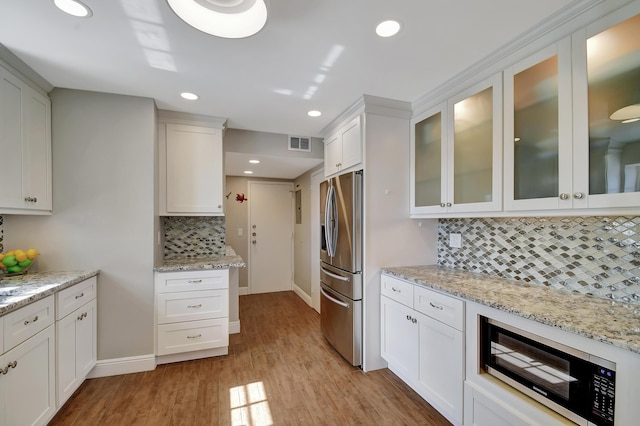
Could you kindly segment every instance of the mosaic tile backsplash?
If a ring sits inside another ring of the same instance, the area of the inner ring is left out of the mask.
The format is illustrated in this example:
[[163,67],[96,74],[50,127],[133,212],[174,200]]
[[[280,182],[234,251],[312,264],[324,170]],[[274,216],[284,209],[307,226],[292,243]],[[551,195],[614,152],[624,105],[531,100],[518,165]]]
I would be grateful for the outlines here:
[[164,229],[164,259],[198,258],[216,255],[226,255],[226,239],[225,235],[226,229],[224,217],[162,217],[162,225]]
[[0,215],[0,252],[4,252],[3,241],[3,217],[4,216]]
[[[640,304],[640,217],[541,217],[535,218],[486,218],[440,219],[438,227],[438,265],[498,276],[505,278],[523,281],[630,303]],[[462,233],[462,248],[449,248],[449,237],[451,233]]]

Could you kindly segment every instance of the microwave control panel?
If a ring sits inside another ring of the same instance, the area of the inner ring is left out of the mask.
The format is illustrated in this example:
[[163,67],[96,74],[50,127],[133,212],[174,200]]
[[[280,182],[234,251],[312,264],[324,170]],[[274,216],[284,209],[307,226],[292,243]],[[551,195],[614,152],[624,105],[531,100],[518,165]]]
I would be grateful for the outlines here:
[[606,426],[614,424],[615,381],[615,371],[602,367],[598,366],[593,373],[591,394],[592,396],[592,415],[595,417],[591,420],[597,424]]

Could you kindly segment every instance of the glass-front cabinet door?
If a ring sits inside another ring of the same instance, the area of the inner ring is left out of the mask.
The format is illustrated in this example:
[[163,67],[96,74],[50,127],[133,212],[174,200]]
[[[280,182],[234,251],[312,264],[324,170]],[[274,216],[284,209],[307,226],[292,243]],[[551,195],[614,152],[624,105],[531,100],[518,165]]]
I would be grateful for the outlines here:
[[[604,18],[573,35],[574,69],[574,109],[575,135],[574,148],[576,185],[573,196],[583,195],[581,207],[595,208],[640,207],[640,13],[640,6],[636,3]],[[636,14],[630,18],[629,10]]]
[[505,70],[504,77],[505,82],[504,99],[505,104],[504,129],[505,182],[504,198],[505,210],[538,210],[572,208],[573,181],[572,176],[571,55],[571,39],[565,39],[517,63]]
[[448,101],[449,122],[448,127],[448,168],[447,172],[448,192],[444,201],[449,212],[477,212],[498,211],[502,209],[502,102],[502,77],[501,73],[472,87]]
[[446,145],[446,102],[434,108],[427,111],[412,120],[411,134],[412,152],[411,174],[412,178],[411,199],[411,214],[429,214],[445,212],[445,206],[443,201],[447,191],[446,176],[443,172],[446,168],[446,156],[447,152]]
[[411,214],[417,216],[424,214],[444,216],[455,213],[500,211],[502,207],[502,176],[501,172],[502,150],[502,74],[497,75],[476,85],[443,103],[419,115],[412,120],[412,196]]

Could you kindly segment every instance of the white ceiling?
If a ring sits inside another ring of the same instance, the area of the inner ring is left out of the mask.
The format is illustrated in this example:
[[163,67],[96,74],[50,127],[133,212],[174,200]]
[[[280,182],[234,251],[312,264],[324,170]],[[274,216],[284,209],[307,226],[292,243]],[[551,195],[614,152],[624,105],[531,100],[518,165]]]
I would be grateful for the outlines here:
[[[272,156],[261,154],[251,154],[231,152],[225,152],[225,171],[227,176],[239,176],[269,178],[289,179],[293,180],[306,172],[320,165],[323,161],[318,159],[310,158],[287,157],[279,156]],[[252,164],[248,162],[251,160],[259,160],[260,164]],[[247,170],[254,172],[248,175],[243,172]]]
[[[321,136],[322,129],[364,94],[413,102],[575,0],[294,0],[267,0],[269,15],[265,28],[254,36],[244,39],[220,39],[191,28],[174,15],[165,0],[83,0],[93,11],[93,17],[87,19],[71,17],[58,10],[51,0],[0,0],[0,42],[55,87],[71,88],[155,98],[158,108],[227,118],[229,128],[306,136]],[[390,17],[399,20],[404,27],[397,37],[386,39],[375,36],[375,24]],[[182,100],[179,95],[183,90],[200,94],[200,99],[194,102]],[[322,111],[322,117],[310,118],[305,113],[313,108]]]

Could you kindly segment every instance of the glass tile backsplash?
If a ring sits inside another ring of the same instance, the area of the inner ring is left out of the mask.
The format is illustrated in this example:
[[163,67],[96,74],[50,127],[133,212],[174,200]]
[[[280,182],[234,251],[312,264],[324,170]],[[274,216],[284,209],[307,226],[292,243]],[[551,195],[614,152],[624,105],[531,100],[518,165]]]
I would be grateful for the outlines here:
[[226,239],[225,235],[226,229],[224,217],[172,217],[162,217],[162,224],[164,231],[164,259],[197,258],[215,255],[226,255]]
[[[505,278],[524,281],[568,291],[573,291],[630,303],[640,304],[640,217],[534,217],[530,218],[488,218],[440,219],[438,227],[438,265],[499,276]],[[462,237],[462,248],[453,248],[449,246],[450,233],[460,233]]]

